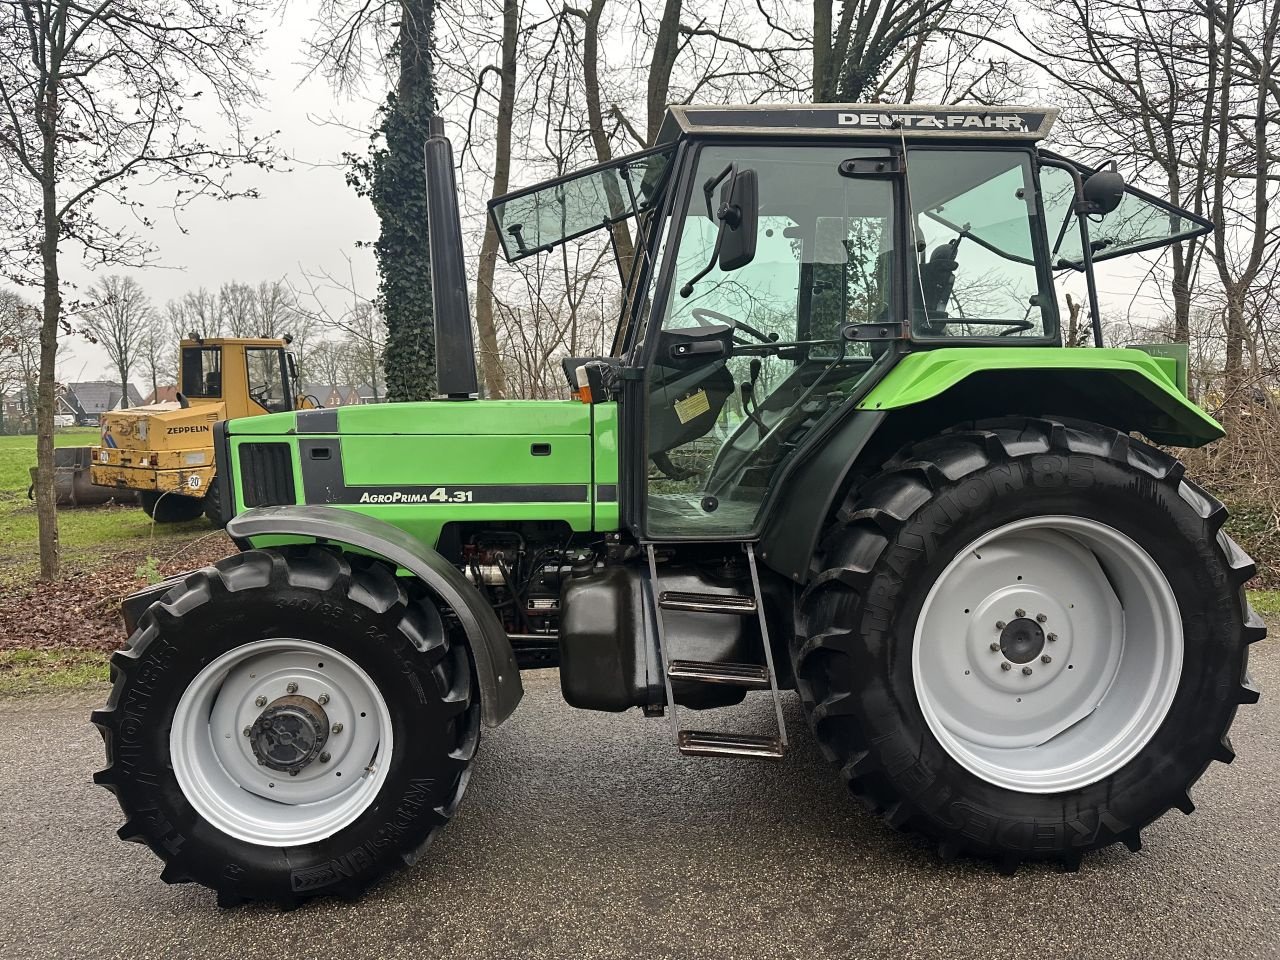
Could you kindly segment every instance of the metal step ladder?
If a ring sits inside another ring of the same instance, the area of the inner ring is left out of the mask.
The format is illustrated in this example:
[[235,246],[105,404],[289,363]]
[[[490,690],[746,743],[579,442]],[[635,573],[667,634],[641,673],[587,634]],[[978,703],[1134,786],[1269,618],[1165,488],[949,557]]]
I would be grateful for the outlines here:
[[[660,590],[654,543],[648,543],[646,549],[650,578],[650,593],[670,719],[677,746],[682,755],[719,756],[781,759],[785,754],[788,744],[780,696],[753,545],[742,544],[748,560],[753,596],[707,594]],[[687,680],[771,690],[777,726],[776,734],[740,734],[681,729],[672,686],[672,680]],[[670,658],[663,618],[664,610],[728,616],[758,616],[766,665],[729,662],[674,659]]]

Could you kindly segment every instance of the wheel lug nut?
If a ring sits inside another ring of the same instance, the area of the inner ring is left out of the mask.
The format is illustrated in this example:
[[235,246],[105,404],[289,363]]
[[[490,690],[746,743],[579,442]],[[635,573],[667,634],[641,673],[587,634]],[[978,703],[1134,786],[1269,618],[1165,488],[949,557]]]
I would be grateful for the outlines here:
[[1023,674],[1029,676],[1033,674],[1033,669],[1029,666],[1025,666],[1021,669]]
[[1046,654],[1040,658],[1042,663],[1046,664],[1050,664],[1052,661],[1052,657]]
[[1010,662],[1005,661],[1001,663],[1001,668],[1003,671],[1007,671],[1011,670],[1012,666]]
[[295,694],[298,689],[298,684],[295,682],[288,682],[286,689],[288,694]]
[[1015,618],[1021,618],[1025,617],[1026,613],[1024,609],[1020,608],[1015,610]]
[[1004,630],[1006,626],[1006,622],[1001,620],[997,621],[995,626],[997,630]]
[[319,757],[320,763],[326,763],[330,761],[331,755],[327,752],[322,752]]
[[290,769],[289,774],[292,777],[296,777],[300,771],[296,770],[291,770]]
[[326,693],[321,693],[317,699],[317,702],[322,706],[328,703],[330,699],[329,695]]
[[1055,642],[1058,638],[1056,633],[1049,633],[1047,636],[1047,640],[1050,642]]
[[243,730],[243,736],[247,738],[251,737],[251,729],[248,725]]
[[255,700],[255,706],[260,708],[266,705],[267,701],[265,696],[258,696]]
[[1036,620],[1040,623],[1045,623],[1048,619],[1046,614],[1040,613],[1036,615]]
[[1000,642],[993,642],[989,645],[992,652],[998,652],[1001,648]]
[[333,724],[332,729],[332,734],[340,734],[344,728],[344,725],[340,722]]

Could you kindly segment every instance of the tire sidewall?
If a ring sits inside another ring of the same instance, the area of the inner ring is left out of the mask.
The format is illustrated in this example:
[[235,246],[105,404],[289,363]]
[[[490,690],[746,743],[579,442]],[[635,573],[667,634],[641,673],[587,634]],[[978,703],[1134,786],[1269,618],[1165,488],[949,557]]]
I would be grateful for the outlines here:
[[[436,809],[449,806],[462,786],[466,763],[452,755],[460,739],[479,733],[460,729],[475,719],[470,712],[451,715],[444,701],[449,692],[443,660],[415,651],[400,627],[405,608],[397,605],[382,613],[347,598],[344,592],[278,584],[234,592],[218,591],[218,581],[207,577],[178,600],[183,615],[171,619],[148,613],[139,628],[148,638],[118,700],[122,714],[115,749],[121,771],[118,796],[127,814],[146,820],[148,842],[192,879],[246,899],[290,900],[336,887],[361,888],[400,864],[405,853],[420,847],[445,819]],[[173,717],[181,696],[202,669],[218,657],[249,642],[283,637],[310,640],[342,654],[360,666],[377,686],[390,712],[393,747],[386,778],[375,798],[356,821],[322,841],[285,850],[248,843],[226,835],[202,818],[185,796],[172,771],[169,740]],[[463,668],[470,670],[462,647],[444,657],[462,656]]]
[[[994,463],[945,486],[898,528],[876,563],[866,595],[835,595],[828,616],[853,619],[855,634],[864,639],[851,650],[849,668],[859,680],[860,720],[885,775],[939,835],[962,835],[969,848],[995,854],[1014,852],[1023,855],[1105,845],[1159,817],[1202,773],[1233,715],[1242,662],[1230,629],[1239,620],[1239,606],[1212,529],[1178,492],[1177,481],[1163,482],[1103,457],[1056,451]],[[940,574],[959,552],[988,531],[1017,520],[1044,515],[1074,515],[1105,523],[1134,540],[1157,562],[1179,600],[1184,644],[1182,673],[1171,706],[1155,735],[1129,763],[1103,780],[1076,790],[1050,794],[1021,793],[988,783],[959,764],[935,738],[919,706],[912,665],[915,631],[923,602]]]

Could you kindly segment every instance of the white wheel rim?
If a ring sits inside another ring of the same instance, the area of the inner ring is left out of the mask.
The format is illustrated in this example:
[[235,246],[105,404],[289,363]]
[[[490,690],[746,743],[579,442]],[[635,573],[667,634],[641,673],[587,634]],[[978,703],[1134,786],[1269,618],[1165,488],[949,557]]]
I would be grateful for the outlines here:
[[[274,848],[318,842],[353,823],[375,799],[386,777],[393,746],[390,713],[378,688],[361,667],[332,648],[305,640],[279,638],[251,642],[227,652],[204,667],[184,692],[175,711],[170,736],[171,763],[181,790],[200,816],[226,834],[250,843]],[[323,751],[294,775],[262,765],[246,732],[271,705],[290,692],[290,684],[296,684],[296,695],[321,703],[328,730]]]
[[959,764],[989,783],[1028,794],[1075,790],[1108,777],[1135,757],[1160,727],[1177,691],[1183,660],[1182,624],[1177,600],[1162,570],[1141,546],[1111,526],[1079,516],[1044,516],[1017,521],[992,530],[960,552],[943,571],[927,595],[916,626],[912,663],[915,691],[928,726],[943,747]]

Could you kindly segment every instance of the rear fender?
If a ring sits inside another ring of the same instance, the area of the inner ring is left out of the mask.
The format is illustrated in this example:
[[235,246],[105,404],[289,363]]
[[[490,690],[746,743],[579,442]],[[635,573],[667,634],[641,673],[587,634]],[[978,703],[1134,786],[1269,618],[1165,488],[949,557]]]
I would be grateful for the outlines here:
[[886,460],[904,446],[965,422],[1013,415],[1063,417],[1085,420],[1143,435],[1157,443],[1196,448],[1224,436],[1223,428],[1180,392],[1177,362],[1136,349],[992,348],[965,347],[920,351],[904,356],[868,394],[804,456],[786,476],[760,539],[760,558],[765,565],[800,584],[808,582],[819,540],[852,483],[879,470]]
[[484,723],[493,728],[507,719],[522,699],[523,689],[511,644],[495,613],[479,592],[448,560],[399,528],[378,519],[337,507],[311,505],[255,508],[239,514],[227,523],[226,530],[241,550],[251,549],[254,537],[293,538],[348,547],[384,559],[394,567],[411,572],[439,602],[451,610],[462,625],[476,667]]

